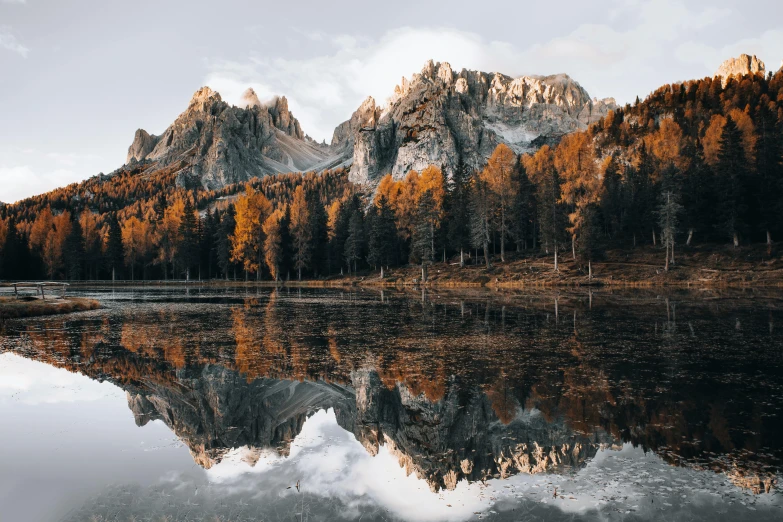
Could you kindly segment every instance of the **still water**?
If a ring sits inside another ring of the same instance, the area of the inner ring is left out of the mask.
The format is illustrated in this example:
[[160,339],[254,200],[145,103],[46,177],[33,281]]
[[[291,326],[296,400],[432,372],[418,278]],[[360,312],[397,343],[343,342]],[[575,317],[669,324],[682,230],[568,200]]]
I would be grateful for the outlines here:
[[470,520],[782,520],[783,511],[783,294],[756,292],[608,291],[474,292],[226,288],[92,289],[78,292],[101,300],[103,309],[68,316],[6,321],[0,328],[0,522],[50,521]]

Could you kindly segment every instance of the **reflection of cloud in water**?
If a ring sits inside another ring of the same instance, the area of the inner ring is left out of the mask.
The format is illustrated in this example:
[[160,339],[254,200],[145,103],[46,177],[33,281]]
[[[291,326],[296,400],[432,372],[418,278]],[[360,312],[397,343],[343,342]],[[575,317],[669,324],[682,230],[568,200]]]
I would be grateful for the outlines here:
[[[747,516],[749,507],[755,510],[754,520],[774,519],[773,515],[782,513],[780,495],[757,496],[736,488],[723,476],[668,465],[655,455],[627,444],[620,450],[602,450],[582,469],[571,475],[540,474],[534,475],[519,474],[508,479],[469,484],[462,480],[453,491],[431,492],[426,481],[405,474],[394,455],[383,446],[375,457],[371,456],[353,436],[338,425],[332,410],[317,412],[306,421],[300,434],[291,445],[291,455],[286,458],[269,451],[252,467],[247,461],[247,448],[231,452],[223,461],[207,471],[209,495],[217,499],[239,496],[250,504],[258,503],[273,511],[284,506],[322,516],[326,513],[345,519],[357,518],[369,513],[407,520],[464,520],[489,514],[504,519],[516,519],[522,514],[557,519],[585,518],[599,520],[632,514],[646,520],[692,518],[708,507],[713,512],[721,512],[740,520]],[[295,489],[299,480],[301,491]]]
[[46,364],[21,357],[9,352],[0,354],[0,402],[12,400],[29,405],[92,401],[109,397],[114,398],[125,398],[125,392],[112,384],[95,381],[77,373],[72,373]]

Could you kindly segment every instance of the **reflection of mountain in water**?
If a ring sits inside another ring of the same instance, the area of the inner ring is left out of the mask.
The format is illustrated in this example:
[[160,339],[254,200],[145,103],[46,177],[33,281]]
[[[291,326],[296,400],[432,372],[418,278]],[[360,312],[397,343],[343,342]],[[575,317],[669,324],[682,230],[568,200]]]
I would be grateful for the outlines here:
[[[583,465],[601,446],[630,441],[652,450],[672,464],[725,472],[737,484],[761,493],[775,484],[781,451],[779,409],[772,401],[781,384],[768,378],[778,360],[766,352],[771,341],[746,312],[736,311],[730,321],[716,323],[711,310],[692,311],[678,326],[665,311],[662,320],[639,319],[631,308],[582,309],[578,302],[561,301],[554,314],[547,304],[507,304],[482,301],[433,304],[400,299],[382,308],[375,302],[340,301],[330,294],[300,301],[274,294],[221,306],[172,303],[80,322],[50,320],[43,331],[30,324],[17,339],[20,354],[115,383],[127,391],[129,405],[139,425],[160,418],[187,444],[198,464],[210,468],[232,448],[249,447],[251,464],[270,448],[284,455],[309,414],[323,408],[334,408],[338,422],[374,454],[381,444],[388,446],[407,470],[425,479],[433,489],[453,488],[459,479],[478,480],[521,473],[560,472]],[[583,317],[572,321],[569,306]],[[768,365],[766,378],[759,370],[759,363]]]
[[180,371],[171,386],[144,385],[128,388],[128,403],[140,427],[151,420],[162,419],[188,446],[196,462],[207,469],[218,463],[231,448],[247,447],[255,458],[271,447],[287,456],[290,442],[300,431],[308,415],[320,409],[334,408],[340,426],[354,434],[370,453],[375,454],[381,444],[387,445],[407,471],[427,480],[433,489],[454,488],[459,479],[479,480],[518,473],[561,471],[580,466],[610,439],[603,430],[589,436],[575,433],[562,418],[550,423],[538,410],[520,412],[508,424],[499,420],[486,393],[461,387],[453,381],[442,400],[433,403],[421,396],[414,396],[403,384],[390,390],[382,384],[376,372],[368,369],[351,373],[351,387],[323,382],[297,381],[260,378],[249,382],[235,371],[213,365]]

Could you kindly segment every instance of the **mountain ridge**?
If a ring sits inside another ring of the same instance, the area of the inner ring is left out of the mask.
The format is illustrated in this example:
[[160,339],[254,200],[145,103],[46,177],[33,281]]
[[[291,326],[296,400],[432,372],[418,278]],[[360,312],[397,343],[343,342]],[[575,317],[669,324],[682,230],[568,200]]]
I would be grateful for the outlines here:
[[369,96],[347,120],[336,127],[330,144],[318,143],[307,136],[289,108],[285,95],[263,104],[252,89],[245,91],[238,106],[227,104],[219,93],[205,86],[195,92],[185,109],[159,137],[139,128],[128,150],[126,166],[147,161],[155,169],[181,163],[176,182],[182,186],[201,186],[212,189],[266,175],[291,172],[320,171],[340,167],[350,169],[352,181],[372,186],[388,171],[399,179],[412,169],[422,169],[432,163],[440,164],[450,176],[460,160],[478,169],[498,143],[505,143],[519,152],[535,150],[545,143],[553,143],[569,132],[582,130],[616,106],[614,99],[592,100],[585,89],[566,74],[512,77],[499,73],[463,70],[455,72],[448,63],[429,60],[420,72],[402,79],[385,106],[380,106]]

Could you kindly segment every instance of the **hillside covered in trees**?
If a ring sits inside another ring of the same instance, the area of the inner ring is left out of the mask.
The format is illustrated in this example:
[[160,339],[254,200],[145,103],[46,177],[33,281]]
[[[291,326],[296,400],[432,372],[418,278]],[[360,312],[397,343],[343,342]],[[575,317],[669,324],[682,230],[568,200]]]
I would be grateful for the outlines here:
[[555,271],[565,258],[590,272],[592,262],[602,259],[606,252],[654,246],[661,249],[660,266],[666,270],[678,260],[675,251],[698,244],[728,244],[739,250],[753,243],[767,243],[769,256],[783,228],[783,73],[734,77],[723,85],[719,77],[663,86],[642,101],[613,110],[586,130],[566,135],[556,147],[545,145],[536,152],[520,156],[501,143],[483,168],[475,171],[461,163],[449,179],[437,164],[399,179],[385,176],[376,188],[351,184],[344,169],[315,173],[274,175],[214,190],[177,186],[177,165],[145,174],[145,163],[132,164],[109,176],[101,176],[0,208],[0,279],[91,279],[250,278],[257,279],[318,278],[412,264],[425,268],[434,263],[502,264],[517,256],[545,256]]

